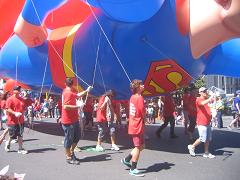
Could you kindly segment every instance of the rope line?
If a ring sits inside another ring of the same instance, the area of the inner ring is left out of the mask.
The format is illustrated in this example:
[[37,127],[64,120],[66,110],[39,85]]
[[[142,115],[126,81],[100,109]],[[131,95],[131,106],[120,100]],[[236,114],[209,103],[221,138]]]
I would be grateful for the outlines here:
[[130,83],[131,81],[131,80],[127,72],[126,71],[126,70],[121,62],[121,61],[115,50],[112,45],[104,30],[97,17],[92,8],[88,2],[87,0],[86,1],[86,3],[89,7],[94,17],[100,28],[108,43],[112,50],[120,65],[129,81]]

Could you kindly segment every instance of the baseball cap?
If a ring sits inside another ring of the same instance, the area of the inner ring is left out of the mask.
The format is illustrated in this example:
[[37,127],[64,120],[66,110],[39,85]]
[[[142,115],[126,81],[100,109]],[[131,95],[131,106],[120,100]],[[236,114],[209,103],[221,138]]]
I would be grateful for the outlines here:
[[202,92],[206,91],[208,89],[206,87],[202,87],[200,88],[199,89],[199,93]]
[[18,86],[14,86],[13,90],[21,91],[19,90],[21,90],[21,86],[17,85]]

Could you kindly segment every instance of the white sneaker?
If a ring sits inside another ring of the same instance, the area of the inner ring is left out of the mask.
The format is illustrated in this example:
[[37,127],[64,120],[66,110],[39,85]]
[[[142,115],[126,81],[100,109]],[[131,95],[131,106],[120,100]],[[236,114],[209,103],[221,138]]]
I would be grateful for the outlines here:
[[96,147],[96,151],[101,152],[105,151],[104,150],[104,149],[101,145],[97,145]]
[[19,141],[17,139],[13,139],[11,142],[11,144],[17,143]]
[[22,155],[27,154],[28,154],[28,151],[24,149],[19,149],[18,152],[20,154],[24,154]]
[[208,158],[211,159],[215,158],[215,155],[214,155],[210,153],[206,154],[208,153],[204,153],[203,156],[204,158]]
[[118,151],[121,149],[115,144],[112,144],[111,150]]
[[196,156],[194,147],[192,146],[194,145],[188,145],[189,154],[192,156]]
[[9,152],[10,150],[10,146],[9,141],[6,141],[5,144],[5,148],[4,148],[6,152]]
[[228,130],[232,130],[231,126],[227,126]]

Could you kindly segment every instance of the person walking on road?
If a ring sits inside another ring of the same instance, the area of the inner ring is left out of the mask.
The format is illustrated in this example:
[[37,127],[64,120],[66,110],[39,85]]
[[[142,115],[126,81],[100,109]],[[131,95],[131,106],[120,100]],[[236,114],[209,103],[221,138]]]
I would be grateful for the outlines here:
[[115,95],[115,92],[112,90],[108,90],[107,92],[102,95],[99,99],[98,107],[96,117],[97,126],[98,130],[98,136],[97,140],[96,151],[100,151],[98,152],[104,151],[104,149],[101,144],[102,144],[102,141],[106,133],[109,132],[111,140],[111,150],[118,151],[120,150],[118,146],[116,144],[116,138],[115,136],[116,130],[113,123],[114,117],[114,111],[112,103],[112,99]]
[[[142,94],[144,90],[144,86],[141,80],[136,79],[131,82],[130,87],[132,90],[133,94],[130,99],[129,120],[128,134],[132,136],[133,144],[134,144],[134,148],[129,155],[121,160],[121,162],[125,165],[130,168],[129,174],[135,176],[144,176],[144,175],[141,171],[137,169],[137,165],[140,154],[140,153],[144,148],[144,124],[145,112],[144,99],[142,95]],[[132,163],[129,162],[132,161]]]
[[89,86],[86,90],[80,93],[75,93],[73,89],[73,79],[69,78],[68,77],[65,81],[66,88],[63,90],[62,97],[62,111],[61,122],[65,137],[64,141],[64,145],[66,158],[66,162],[70,164],[73,164],[78,165],[79,163],[79,159],[75,157],[74,150],[78,143],[80,138],[80,131],[79,124],[78,109],[80,108],[76,103],[77,97],[81,97],[85,94],[90,91],[92,87]]
[[195,148],[200,144],[203,142],[204,144],[204,152],[203,157],[213,159],[211,158],[215,158],[215,156],[210,153],[209,150],[209,144],[212,138],[212,132],[210,124],[211,120],[211,113],[210,108],[208,105],[212,100],[213,99],[212,97],[208,98],[208,93],[206,88],[205,87],[201,87],[199,90],[200,98],[199,96],[196,100],[197,116],[197,125],[199,136],[199,138],[192,144],[188,145],[188,149],[191,156],[196,156],[195,152]]

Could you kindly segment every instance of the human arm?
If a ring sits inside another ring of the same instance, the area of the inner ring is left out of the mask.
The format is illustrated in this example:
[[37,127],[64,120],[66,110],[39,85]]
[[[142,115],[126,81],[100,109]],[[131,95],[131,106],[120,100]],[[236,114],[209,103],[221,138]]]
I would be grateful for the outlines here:
[[89,86],[86,90],[81,92],[77,94],[78,97],[82,97],[83,96],[87,93],[92,89],[92,86]]
[[15,116],[15,117],[19,117],[23,114],[20,112],[16,112],[11,109],[12,108],[7,108],[6,111],[11,114]]

